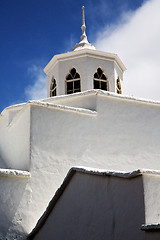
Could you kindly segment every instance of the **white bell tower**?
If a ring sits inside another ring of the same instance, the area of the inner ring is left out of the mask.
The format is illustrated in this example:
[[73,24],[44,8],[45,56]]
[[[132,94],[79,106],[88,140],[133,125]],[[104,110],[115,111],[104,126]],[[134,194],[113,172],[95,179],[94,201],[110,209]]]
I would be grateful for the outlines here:
[[72,94],[83,91],[93,89],[100,89],[113,92],[120,94],[122,93],[123,74],[126,69],[124,65],[120,59],[117,54],[107,53],[108,52],[97,51],[93,45],[88,42],[87,36],[85,31],[86,29],[85,23],[84,6],[82,8],[82,24],[81,28],[82,30],[81,41],[75,45],[72,52],[68,52],[63,54],[55,55],[47,65],[44,70],[47,76],[47,96],[50,97],[58,95]]

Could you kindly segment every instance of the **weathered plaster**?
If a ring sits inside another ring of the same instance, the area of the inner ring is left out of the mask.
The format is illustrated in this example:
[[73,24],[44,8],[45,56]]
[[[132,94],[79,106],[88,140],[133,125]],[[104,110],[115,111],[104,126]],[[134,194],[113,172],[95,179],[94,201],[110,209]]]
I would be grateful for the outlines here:
[[[30,171],[32,177],[28,181],[23,194],[16,192],[21,206],[14,215],[23,215],[23,221],[15,223],[16,217],[11,220],[10,235],[16,231],[30,233],[37,221],[43,213],[58,187],[71,167],[77,165],[95,168],[104,168],[110,170],[114,169],[118,171],[132,171],[138,168],[155,169],[160,170],[160,164],[159,160],[160,150],[158,145],[160,128],[159,124],[160,118],[159,110],[160,106],[159,102],[141,100],[98,90],[92,90],[68,96],[62,96],[35,101],[31,101],[25,104],[10,107],[3,111],[0,118],[0,155],[3,160],[0,165],[5,169],[8,168]],[[146,220],[145,224],[155,223],[151,220],[159,221],[158,217],[151,219],[147,216],[153,217],[146,210]],[[8,188],[1,188],[4,195]],[[157,208],[159,206],[157,200]],[[147,205],[150,206],[150,201]],[[3,213],[1,217],[3,220]]]

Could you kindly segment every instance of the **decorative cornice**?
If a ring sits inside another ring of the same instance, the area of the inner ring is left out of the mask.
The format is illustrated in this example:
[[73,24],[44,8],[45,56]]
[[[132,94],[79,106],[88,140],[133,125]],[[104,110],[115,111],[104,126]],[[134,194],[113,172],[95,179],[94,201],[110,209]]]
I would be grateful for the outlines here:
[[101,51],[90,49],[85,48],[80,51],[66,52],[68,53],[59,54],[54,56],[46,66],[43,71],[47,74],[49,73],[52,68],[57,62],[66,60],[71,59],[79,58],[82,57],[87,56],[100,59],[111,61],[115,61],[123,72],[127,69],[120,59],[117,54],[109,53]]

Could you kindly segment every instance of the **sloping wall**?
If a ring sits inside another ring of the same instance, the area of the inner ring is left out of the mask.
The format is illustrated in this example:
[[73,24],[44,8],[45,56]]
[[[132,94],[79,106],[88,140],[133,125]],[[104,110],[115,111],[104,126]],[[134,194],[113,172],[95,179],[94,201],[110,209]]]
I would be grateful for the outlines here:
[[[160,141],[160,127],[158,123],[160,120],[159,109],[159,105],[126,99],[113,96],[99,95],[96,96],[96,108],[97,114],[85,114],[80,111],[74,111],[61,108],[36,106],[32,106],[31,111],[31,170],[32,178],[31,187],[33,191],[32,201],[30,207],[34,214],[32,220],[33,226],[45,210],[49,200],[51,199],[57,188],[60,185],[68,171],[73,166],[80,166],[128,171],[140,168],[153,169],[160,169],[160,164],[159,159],[160,151],[158,144]],[[76,106],[76,99],[72,103]],[[88,101],[93,99],[88,97]],[[72,105],[71,100],[69,105]],[[56,104],[58,103],[56,99]]]
[[[0,149],[0,155],[5,160],[6,168],[14,168],[26,170],[30,170],[31,174],[31,178],[25,187],[25,194],[18,195],[21,208],[17,211],[18,215],[23,215],[23,220],[20,224],[25,233],[31,232],[37,221],[43,213],[58,187],[60,186],[69,169],[74,166],[80,166],[105,169],[110,169],[128,171],[140,168],[155,169],[160,169],[160,160],[159,162],[160,150],[159,146],[160,138],[160,124],[159,104],[136,100],[123,97],[97,90],[91,93],[82,93],[72,96],[52,98],[47,100],[27,103],[23,110],[16,114],[12,114],[8,119],[6,114],[1,122]],[[1,188],[4,194],[8,189]],[[13,228],[16,229],[16,225],[13,220]]]
[[[66,239],[75,240],[93,239],[91,240],[108,239],[114,239],[118,240],[126,239],[128,240],[160,239],[153,234],[150,238],[145,238],[146,233],[141,230],[141,226],[144,222],[144,210],[143,187],[142,176],[130,179],[126,179],[110,176],[98,176],[82,173],[75,173],[59,199],[46,220],[45,223],[33,239],[38,240],[46,239],[59,240]],[[160,234],[158,234],[159,238]]]

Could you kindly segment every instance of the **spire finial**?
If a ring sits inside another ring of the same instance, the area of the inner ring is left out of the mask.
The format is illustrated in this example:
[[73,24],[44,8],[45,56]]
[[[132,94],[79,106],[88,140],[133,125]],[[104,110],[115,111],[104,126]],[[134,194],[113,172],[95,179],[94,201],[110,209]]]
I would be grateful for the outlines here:
[[82,25],[85,25],[85,19],[84,10],[84,6],[82,6]]
[[85,31],[86,30],[85,21],[84,6],[82,6],[82,24],[81,28],[82,30],[81,41],[79,43],[74,46],[73,51],[75,51],[80,50],[85,48],[90,49],[94,49],[95,51],[95,47],[91,44],[88,42],[87,37]]
[[[87,38],[86,36],[85,29],[86,31],[85,20],[84,7],[83,5],[82,8],[82,27],[81,25],[82,32],[81,41],[86,38]],[[88,39],[86,39],[86,40],[87,40]]]

